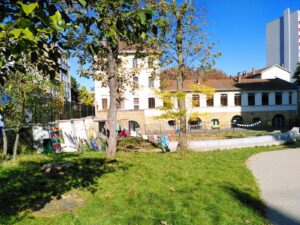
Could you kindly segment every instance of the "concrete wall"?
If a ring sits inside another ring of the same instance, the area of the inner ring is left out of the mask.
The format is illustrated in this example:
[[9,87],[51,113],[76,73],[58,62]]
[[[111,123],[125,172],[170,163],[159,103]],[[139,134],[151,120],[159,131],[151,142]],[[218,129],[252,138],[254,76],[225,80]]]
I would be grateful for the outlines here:
[[[86,117],[86,118],[66,120],[60,120],[51,125],[51,127],[58,127],[62,132],[65,143],[61,145],[63,151],[67,152],[70,151],[76,151],[79,140],[88,140],[96,136],[97,131],[97,123],[94,123],[94,117]],[[33,129],[33,135],[34,145],[37,150],[42,150],[43,144],[43,139],[49,139],[50,137],[49,135],[50,127],[34,126]]]

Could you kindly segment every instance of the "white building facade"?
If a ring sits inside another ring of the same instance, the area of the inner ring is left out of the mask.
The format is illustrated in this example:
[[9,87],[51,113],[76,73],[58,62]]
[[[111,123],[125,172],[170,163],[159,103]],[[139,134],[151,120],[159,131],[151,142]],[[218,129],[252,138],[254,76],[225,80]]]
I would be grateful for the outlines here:
[[[231,128],[234,121],[237,121],[248,124],[259,122],[266,127],[283,127],[288,126],[290,121],[297,119],[297,86],[289,82],[290,80],[290,73],[285,69],[277,65],[276,65],[247,73],[247,76],[231,79],[222,79],[216,80],[208,79],[203,85],[214,88],[215,92],[210,99],[204,94],[192,92],[190,88],[191,84],[196,84],[196,80],[187,78],[184,83],[184,91],[187,91],[186,98],[187,120],[191,128],[207,129],[220,128]],[[134,58],[134,54],[126,55],[126,69],[133,69],[138,66],[141,66],[138,75],[132,77],[132,81],[136,84],[136,88],[133,92],[129,87],[124,90],[124,97],[121,102],[117,117],[118,122],[122,128],[126,128],[132,130],[139,128],[142,133],[149,133],[174,130],[174,125],[176,122],[171,119],[157,119],[163,113],[157,108],[163,106],[163,102],[155,92],[154,89],[161,89],[161,91],[176,91],[176,80],[171,79],[163,83],[169,83],[164,88],[160,88],[160,79],[152,77],[152,71],[147,58],[139,59]],[[107,112],[109,105],[109,88],[103,87],[101,82],[95,81],[95,88],[96,117],[95,121],[99,122],[99,129],[104,126],[107,116]],[[198,114],[198,118],[191,119],[191,115],[195,113]],[[176,99],[173,99],[174,105],[176,107]]]
[[[162,106],[162,101],[154,92],[160,88],[160,80],[158,76],[155,76],[154,70],[157,66],[157,61],[153,60],[149,55],[142,58],[135,58],[135,51],[126,51],[126,54],[121,56],[123,72],[129,76],[131,80],[131,84],[125,85],[120,103],[120,107],[118,110],[118,121],[121,127],[129,129],[137,129],[136,124],[143,126],[147,122],[147,118],[151,118],[157,111],[156,107]],[[95,93],[96,121],[99,121],[99,129],[104,126],[104,122],[107,118],[107,111],[109,107],[109,88],[103,85],[101,81],[95,81]]]
[[293,74],[299,61],[300,53],[300,11],[298,10],[292,13],[291,14],[290,9],[286,9],[283,16],[275,20],[268,23],[266,29],[266,55],[267,67],[275,64],[281,65]]

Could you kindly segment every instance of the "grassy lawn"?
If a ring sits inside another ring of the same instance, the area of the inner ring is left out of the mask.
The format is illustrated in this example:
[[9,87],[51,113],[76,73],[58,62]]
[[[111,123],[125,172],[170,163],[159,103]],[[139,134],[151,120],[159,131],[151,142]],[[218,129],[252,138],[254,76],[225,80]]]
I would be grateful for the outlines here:
[[[245,161],[252,155],[259,152],[278,149],[281,147],[265,147],[240,150],[222,151],[199,153],[119,153],[117,161],[105,161],[102,153],[97,153],[50,155],[31,155],[19,157],[17,163],[7,162],[0,164],[0,224],[36,224],[40,225],[49,224],[63,225],[78,224],[86,225],[125,224],[176,224],[180,225],[191,224],[267,224],[264,215],[264,207],[259,198],[259,191],[251,172],[246,168]],[[45,174],[40,171],[41,165],[54,160],[72,162],[74,166],[63,174]],[[73,196],[74,203],[65,201],[65,205],[59,203],[67,196]],[[39,210],[45,208],[49,210]]]

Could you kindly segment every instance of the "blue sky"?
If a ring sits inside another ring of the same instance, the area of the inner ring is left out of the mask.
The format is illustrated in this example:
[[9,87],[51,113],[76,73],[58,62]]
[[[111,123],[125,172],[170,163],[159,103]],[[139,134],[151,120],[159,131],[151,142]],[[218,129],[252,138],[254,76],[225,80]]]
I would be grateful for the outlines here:
[[[216,68],[224,71],[230,75],[235,74],[244,70],[250,71],[253,67],[257,69],[264,67],[266,63],[265,49],[266,44],[265,41],[266,37],[265,31],[267,22],[271,21],[283,15],[284,9],[289,8],[293,11],[300,9],[300,0],[206,0],[208,31],[214,35],[210,36],[217,42],[216,50],[222,53],[221,57],[217,59]],[[94,86],[93,80],[79,77],[76,72],[77,68],[77,64],[75,59],[70,59],[71,75],[75,77],[81,86],[86,86],[88,89]],[[203,0],[194,0],[198,2]]]

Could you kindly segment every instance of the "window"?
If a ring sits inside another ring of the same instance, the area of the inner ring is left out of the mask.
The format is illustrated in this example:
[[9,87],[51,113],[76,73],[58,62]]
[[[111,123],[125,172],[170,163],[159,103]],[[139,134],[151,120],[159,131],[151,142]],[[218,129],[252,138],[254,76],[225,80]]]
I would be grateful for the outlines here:
[[243,118],[241,116],[237,115],[233,117],[232,116],[231,123],[232,127],[237,127],[242,124],[244,123]]
[[134,98],[134,110],[139,110],[139,98]]
[[207,106],[213,106],[214,104],[214,100],[213,95],[206,95]]
[[134,88],[138,88],[139,84],[139,78],[137,77],[133,77],[133,81],[134,85],[133,83],[134,87]]
[[195,107],[200,107],[200,102],[199,95],[192,95],[192,106]]
[[292,92],[289,92],[289,104],[292,104]]
[[241,106],[241,94],[235,94],[234,97],[234,102],[235,106]]
[[169,126],[174,127],[176,126],[176,121],[174,120],[169,120],[168,123]]
[[281,105],[282,103],[282,93],[280,92],[276,92],[275,95],[275,105]]
[[102,101],[102,109],[104,110],[108,109],[108,103],[107,99],[103,98]]
[[137,58],[133,58],[132,63],[133,68],[137,68],[138,64]]
[[269,105],[269,93],[262,93],[262,105]]
[[133,81],[136,85],[137,83],[138,85],[139,81],[138,77],[133,77]]
[[227,106],[228,105],[227,102],[228,104],[227,98],[227,94],[221,94],[221,106]]
[[255,104],[255,94],[253,93],[248,93],[248,106],[254,106]]
[[154,87],[154,81],[153,77],[148,77],[148,81],[149,87],[152,87],[150,88]]
[[192,119],[188,121],[189,129],[200,129],[202,125],[202,122],[200,118],[195,118],[197,119]]
[[219,129],[220,128],[219,121],[218,119],[212,119],[211,121],[211,125],[212,129]]
[[211,122],[212,125],[219,125],[219,120],[217,119],[212,119]]
[[150,56],[148,59],[148,68],[152,68],[153,66],[153,60]]
[[148,108],[155,108],[155,98],[148,98]]

